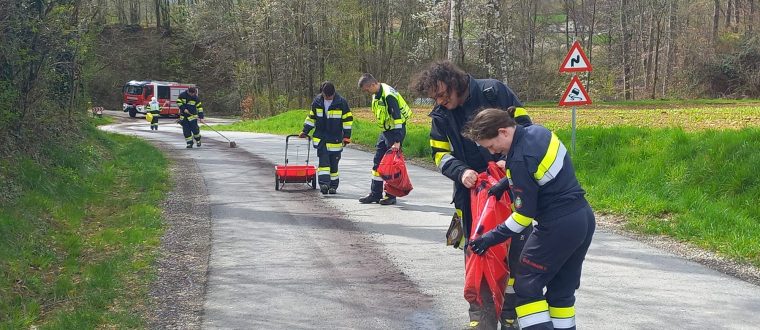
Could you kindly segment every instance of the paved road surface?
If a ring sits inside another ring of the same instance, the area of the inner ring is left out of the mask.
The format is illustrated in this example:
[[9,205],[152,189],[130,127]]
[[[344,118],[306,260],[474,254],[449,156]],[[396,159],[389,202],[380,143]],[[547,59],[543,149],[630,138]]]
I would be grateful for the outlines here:
[[[213,132],[203,131],[204,147],[186,150],[178,125],[162,119],[160,131],[152,132],[144,120],[137,119],[105,128],[177,146],[173,152],[190,154],[199,166],[210,196],[213,234],[203,328],[275,329],[459,329],[467,322],[466,304],[462,297],[463,263],[461,251],[444,246],[444,237],[452,210],[450,181],[436,172],[414,166],[409,167],[415,190],[396,206],[362,205],[355,200],[369,192],[371,155],[351,148],[344,151],[340,166],[341,184],[338,195],[324,196],[304,185],[290,184],[278,193],[274,189],[273,164],[283,162],[284,137],[265,134],[222,132],[237,143],[238,149],[228,149],[228,143]],[[576,305],[578,329],[756,329],[760,321],[760,288],[627,238],[598,229],[588,255]],[[302,156],[306,150],[305,146],[292,149]]]

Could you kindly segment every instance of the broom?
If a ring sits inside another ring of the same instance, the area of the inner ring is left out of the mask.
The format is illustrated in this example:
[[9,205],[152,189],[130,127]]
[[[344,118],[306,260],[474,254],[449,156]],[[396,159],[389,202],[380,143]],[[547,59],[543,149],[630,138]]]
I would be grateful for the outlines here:
[[236,148],[236,142],[231,140],[216,130],[211,126],[205,123],[205,121],[199,119],[203,124],[221,136],[229,142],[229,147],[232,148]]

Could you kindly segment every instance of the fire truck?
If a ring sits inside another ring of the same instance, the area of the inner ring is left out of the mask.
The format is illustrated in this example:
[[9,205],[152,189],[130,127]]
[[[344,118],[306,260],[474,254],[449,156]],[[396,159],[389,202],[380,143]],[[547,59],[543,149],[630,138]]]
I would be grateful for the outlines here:
[[154,95],[161,106],[161,110],[160,114],[163,116],[178,115],[179,111],[177,100],[179,94],[185,91],[190,87],[197,87],[193,84],[150,80],[138,81],[133,80],[126,83],[123,88],[123,111],[129,113],[130,117],[134,117],[139,113],[146,114],[149,109],[149,103]]

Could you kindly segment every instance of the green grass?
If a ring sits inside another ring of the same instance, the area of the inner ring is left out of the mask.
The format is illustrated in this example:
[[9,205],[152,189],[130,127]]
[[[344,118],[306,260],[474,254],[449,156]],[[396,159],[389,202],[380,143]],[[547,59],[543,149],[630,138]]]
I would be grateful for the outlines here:
[[[760,266],[760,202],[760,180],[756,173],[760,166],[760,130],[753,128],[730,130],[685,131],[679,128],[646,128],[622,126],[582,128],[577,131],[577,151],[573,157],[578,176],[595,210],[621,215],[628,219],[628,228],[644,233],[668,235],[720,253],[731,258]],[[230,130],[264,132],[278,134],[290,134],[299,132],[307,111],[299,110],[260,120],[239,122],[222,128]],[[405,154],[431,161],[428,138],[429,126],[425,124],[409,124],[405,147]],[[379,130],[373,123],[355,120],[353,142],[373,147]],[[570,147],[570,129],[560,129],[558,133],[566,145]]]
[[[97,131],[92,124],[79,144],[51,146],[47,153],[48,165],[41,165],[33,159],[17,159],[4,163],[0,171],[12,174],[21,192],[18,197],[0,205],[0,319],[0,329],[29,328],[33,326],[46,329],[136,328],[146,327],[139,311],[144,310],[149,282],[153,277],[152,264],[162,231],[160,204],[169,186],[167,161],[158,150],[139,139]],[[105,122],[97,118],[96,123]]]

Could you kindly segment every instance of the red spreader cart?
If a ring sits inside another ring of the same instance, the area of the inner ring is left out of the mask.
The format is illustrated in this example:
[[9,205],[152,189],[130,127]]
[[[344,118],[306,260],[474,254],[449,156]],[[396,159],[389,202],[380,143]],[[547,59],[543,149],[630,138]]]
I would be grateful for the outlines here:
[[[278,190],[286,183],[303,183],[310,184],[313,190],[317,188],[317,167],[309,164],[310,151],[312,148],[310,135],[306,141],[306,153],[305,164],[290,164],[289,159],[288,151],[290,143],[290,139],[294,138],[298,139],[298,135],[289,135],[286,137],[285,154],[285,161],[284,165],[275,165],[275,189]],[[298,161],[298,152],[296,155],[296,161]]]

